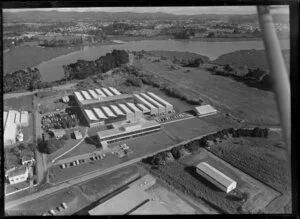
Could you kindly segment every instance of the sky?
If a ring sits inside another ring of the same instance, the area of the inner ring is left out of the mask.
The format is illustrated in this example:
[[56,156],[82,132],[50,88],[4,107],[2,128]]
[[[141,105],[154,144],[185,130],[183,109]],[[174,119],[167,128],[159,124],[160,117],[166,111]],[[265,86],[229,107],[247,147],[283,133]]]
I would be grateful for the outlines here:
[[[62,11],[77,11],[82,12],[86,11],[90,11],[119,12],[136,12],[140,13],[149,12],[161,12],[174,14],[179,15],[183,15],[206,14],[252,14],[257,13],[255,6],[213,6],[208,7],[115,7],[91,8],[93,7],[87,8],[37,8],[31,9],[33,8],[27,9],[4,9],[4,12],[8,12],[31,11],[49,11],[53,10]],[[272,13],[284,13],[289,14],[289,9],[287,5],[281,6],[278,5],[271,10]]]

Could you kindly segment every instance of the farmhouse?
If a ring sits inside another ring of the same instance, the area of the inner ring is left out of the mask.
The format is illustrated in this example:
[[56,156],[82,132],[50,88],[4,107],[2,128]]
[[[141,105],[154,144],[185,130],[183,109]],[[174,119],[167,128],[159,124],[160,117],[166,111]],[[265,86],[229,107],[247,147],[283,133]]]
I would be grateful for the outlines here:
[[205,162],[200,162],[196,167],[196,172],[203,177],[212,183],[219,188],[227,193],[228,193],[234,189],[235,189],[237,185],[236,181],[233,180],[224,174]]
[[24,166],[14,169],[11,171],[7,173],[7,177],[9,181],[10,184],[14,184],[26,181],[28,179],[29,173],[28,168]]

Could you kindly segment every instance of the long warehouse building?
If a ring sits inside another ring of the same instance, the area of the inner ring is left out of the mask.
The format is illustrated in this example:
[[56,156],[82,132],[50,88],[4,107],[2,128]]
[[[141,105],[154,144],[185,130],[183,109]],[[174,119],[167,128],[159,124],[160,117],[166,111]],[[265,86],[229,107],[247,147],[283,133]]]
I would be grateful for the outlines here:
[[200,162],[196,167],[196,172],[203,177],[212,183],[219,188],[227,193],[228,193],[237,187],[237,182],[233,180],[215,168],[205,162]]
[[166,107],[166,108],[167,113],[170,113],[174,111],[174,109],[173,105],[161,98],[155,94],[151,92],[147,92],[148,95],[152,98]]
[[133,99],[132,95],[120,93],[117,89],[111,87],[109,88],[104,88],[90,89],[86,91],[85,90],[79,91],[75,91],[74,93],[74,97],[79,106],[86,106],[98,104],[106,104],[119,102],[123,100],[128,102],[128,101],[132,103]]
[[101,145],[103,144],[116,142],[134,137],[140,136],[152,133],[159,131],[161,127],[160,124],[154,121],[151,121],[147,122],[131,123],[124,125],[123,126],[123,127],[101,131],[97,133],[98,138]]
[[158,114],[166,114],[166,112],[167,114],[166,107],[164,107],[164,106],[153,99],[149,97],[149,96],[144,93],[139,94],[146,100],[158,109]]
[[150,114],[153,115],[157,115],[159,113],[158,108],[157,108],[143,98],[139,95],[137,94],[132,95],[134,96],[135,100],[139,103],[143,104],[144,105],[150,110]]

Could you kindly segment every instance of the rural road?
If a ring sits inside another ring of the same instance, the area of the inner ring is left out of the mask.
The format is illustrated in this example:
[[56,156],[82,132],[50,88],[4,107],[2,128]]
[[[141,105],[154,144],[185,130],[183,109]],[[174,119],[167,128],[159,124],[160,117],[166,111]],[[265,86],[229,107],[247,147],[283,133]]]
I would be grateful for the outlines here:
[[3,95],[4,100],[13,98],[17,98],[23,96],[25,96],[37,93],[37,92],[44,91],[61,90],[69,89],[75,86],[78,83],[72,83],[68,84],[62,85],[52,87],[52,90],[51,88],[41,89],[30,92],[31,91],[19,93],[8,93]]
[[185,144],[191,141],[202,138],[204,136],[211,134],[216,133],[216,131],[208,133],[205,134],[186,141],[183,141],[179,143],[160,150],[139,157],[131,160],[127,162],[111,167],[101,171],[97,170],[78,177],[76,177],[72,179],[62,183],[54,187],[49,188],[44,190],[40,192],[34,193],[30,195],[23,197],[19,199],[15,200],[5,203],[5,209],[9,209],[24,203],[28,202],[46,195],[53,195],[53,193],[57,192],[60,190],[68,188],[74,185],[94,178],[119,169],[133,164],[141,160],[142,159],[160,152],[164,151],[169,150],[174,147],[184,144]]

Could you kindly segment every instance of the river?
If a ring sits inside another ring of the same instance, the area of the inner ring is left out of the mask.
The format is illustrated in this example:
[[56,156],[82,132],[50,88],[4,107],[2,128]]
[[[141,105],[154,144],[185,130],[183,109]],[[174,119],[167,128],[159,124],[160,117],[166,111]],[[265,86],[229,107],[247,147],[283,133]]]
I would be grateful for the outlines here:
[[[95,46],[83,46],[80,50],[64,55],[60,56],[48,61],[43,62],[37,66],[41,73],[44,81],[52,81],[61,79],[64,75],[62,66],[70,64],[75,62],[80,59],[85,60],[94,60],[98,58],[115,49],[123,49],[131,51],[139,51],[143,50],[147,51],[152,50],[158,50],[188,52],[204,55],[208,57],[213,60],[221,55],[232,52],[240,50],[257,49],[264,49],[263,45],[263,41],[246,41],[224,42],[214,42],[192,41],[164,40],[144,40],[142,41],[135,41],[125,42],[122,44],[109,45]],[[289,40],[280,40],[280,44],[282,49],[289,49],[290,45]]]

